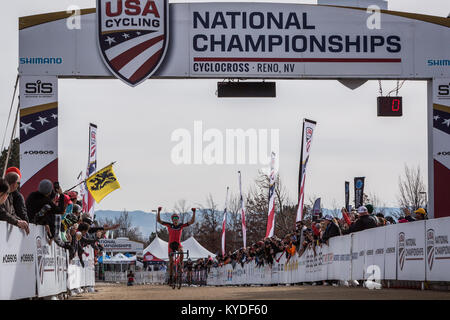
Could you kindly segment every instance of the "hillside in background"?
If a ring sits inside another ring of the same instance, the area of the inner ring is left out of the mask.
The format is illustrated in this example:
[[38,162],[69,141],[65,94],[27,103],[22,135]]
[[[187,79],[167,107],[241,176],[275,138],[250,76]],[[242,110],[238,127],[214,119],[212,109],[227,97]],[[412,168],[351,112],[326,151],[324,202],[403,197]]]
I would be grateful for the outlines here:
[[[151,233],[155,231],[156,218],[156,214],[151,212],[146,212],[137,210],[139,211],[129,211],[129,216],[131,217],[132,227],[138,227],[144,238],[148,238]],[[114,220],[114,218],[119,217],[122,211],[106,210],[99,210],[95,212],[96,219],[104,221],[106,218]],[[383,208],[386,216],[390,215],[395,217],[394,213],[401,210],[398,208]],[[165,213],[160,216],[165,221],[170,221],[170,217],[171,213]],[[323,215],[329,214],[333,215],[334,210],[322,208]],[[201,220],[201,215],[197,215],[196,219],[197,221]],[[341,217],[341,213],[339,211],[338,217]]]

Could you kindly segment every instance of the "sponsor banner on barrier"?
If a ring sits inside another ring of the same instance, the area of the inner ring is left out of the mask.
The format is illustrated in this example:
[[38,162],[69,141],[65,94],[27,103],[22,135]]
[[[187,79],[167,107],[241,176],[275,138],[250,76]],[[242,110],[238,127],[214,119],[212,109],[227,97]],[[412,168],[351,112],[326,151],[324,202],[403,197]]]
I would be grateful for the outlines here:
[[[73,265],[67,267],[68,257],[66,250],[52,243],[48,244],[45,234],[44,227],[30,224],[30,232],[27,236],[22,230],[0,220],[0,300],[20,299],[52,296],[66,291],[70,283],[75,284],[70,289],[95,285],[94,252],[90,246],[83,249],[90,255],[86,258],[86,268],[77,267]],[[69,275],[72,270],[78,270],[77,274],[73,272]]]
[[395,224],[396,225],[389,225],[385,227],[386,231],[385,233],[384,256],[384,279],[389,280],[393,280],[397,279],[397,234],[398,236],[397,230],[399,225]]
[[397,228],[397,246],[398,250],[397,255],[397,280],[414,280],[421,281],[425,280],[425,221],[415,221],[417,222],[399,224]]
[[364,273],[364,279],[366,280],[370,277],[376,277],[376,279],[383,279],[384,275],[384,256],[385,234],[385,228],[373,228],[361,232],[365,245],[365,250]]
[[438,220],[430,220],[426,221],[426,280],[431,281],[450,281],[450,219],[440,219]]
[[25,232],[13,225],[0,221],[0,300],[22,299],[35,296],[36,292],[36,281],[35,264],[36,256],[35,247],[31,238],[35,231],[36,226],[30,224],[30,234],[27,236]]
[[60,293],[66,291],[67,285],[67,256],[66,251],[58,246],[53,242],[49,244],[43,227],[37,227],[34,238],[35,239],[36,261],[37,287],[39,297],[45,297],[59,294]]
[[360,280],[364,279],[364,275],[365,271],[364,270],[366,250],[365,246],[364,235],[362,232],[358,232],[351,234],[351,242],[352,240],[351,249],[351,280]]

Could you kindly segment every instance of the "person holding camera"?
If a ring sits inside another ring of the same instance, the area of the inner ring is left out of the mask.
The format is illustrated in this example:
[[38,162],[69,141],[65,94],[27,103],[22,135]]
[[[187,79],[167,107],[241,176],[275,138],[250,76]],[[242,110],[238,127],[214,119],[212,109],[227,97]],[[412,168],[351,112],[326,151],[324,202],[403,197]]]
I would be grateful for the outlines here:
[[[26,206],[29,219],[36,224],[45,226],[50,243],[55,236],[57,230],[55,225],[56,215],[63,215],[65,210],[65,198],[62,190],[58,182],[53,183],[49,180],[45,179],[39,182],[38,190],[31,193],[26,200]],[[56,205],[53,201],[56,195],[60,196]]]

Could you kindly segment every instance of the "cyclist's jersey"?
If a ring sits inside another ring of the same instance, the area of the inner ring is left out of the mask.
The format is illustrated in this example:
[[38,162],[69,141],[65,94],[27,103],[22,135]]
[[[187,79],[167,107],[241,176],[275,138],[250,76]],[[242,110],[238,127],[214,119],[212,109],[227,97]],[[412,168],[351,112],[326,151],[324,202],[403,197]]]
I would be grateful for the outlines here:
[[163,222],[162,225],[166,226],[168,230],[169,236],[169,244],[173,242],[181,243],[181,236],[183,228],[189,226],[188,223],[183,224],[179,224],[176,226],[172,223]]

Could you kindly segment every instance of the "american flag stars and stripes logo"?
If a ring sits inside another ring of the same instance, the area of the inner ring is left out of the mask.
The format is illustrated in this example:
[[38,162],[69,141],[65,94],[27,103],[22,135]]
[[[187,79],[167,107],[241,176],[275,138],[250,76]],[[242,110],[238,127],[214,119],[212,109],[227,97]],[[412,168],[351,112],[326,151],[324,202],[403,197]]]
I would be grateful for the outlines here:
[[21,144],[40,134],[53,128],[57,127],[58,123],[58,111],[57,106],[53,107],[52,104],[47,110],[43,110],[38,112],[29,114],[21,117],[20,121],[20,125],[21,135],[20,134]]
[[147,79],[158,69],[164,58],[168,44],[169,10],[168,0],[97,0],[98,45],[103,61],[114,75],[129,85],[133,87],[138,85]]

